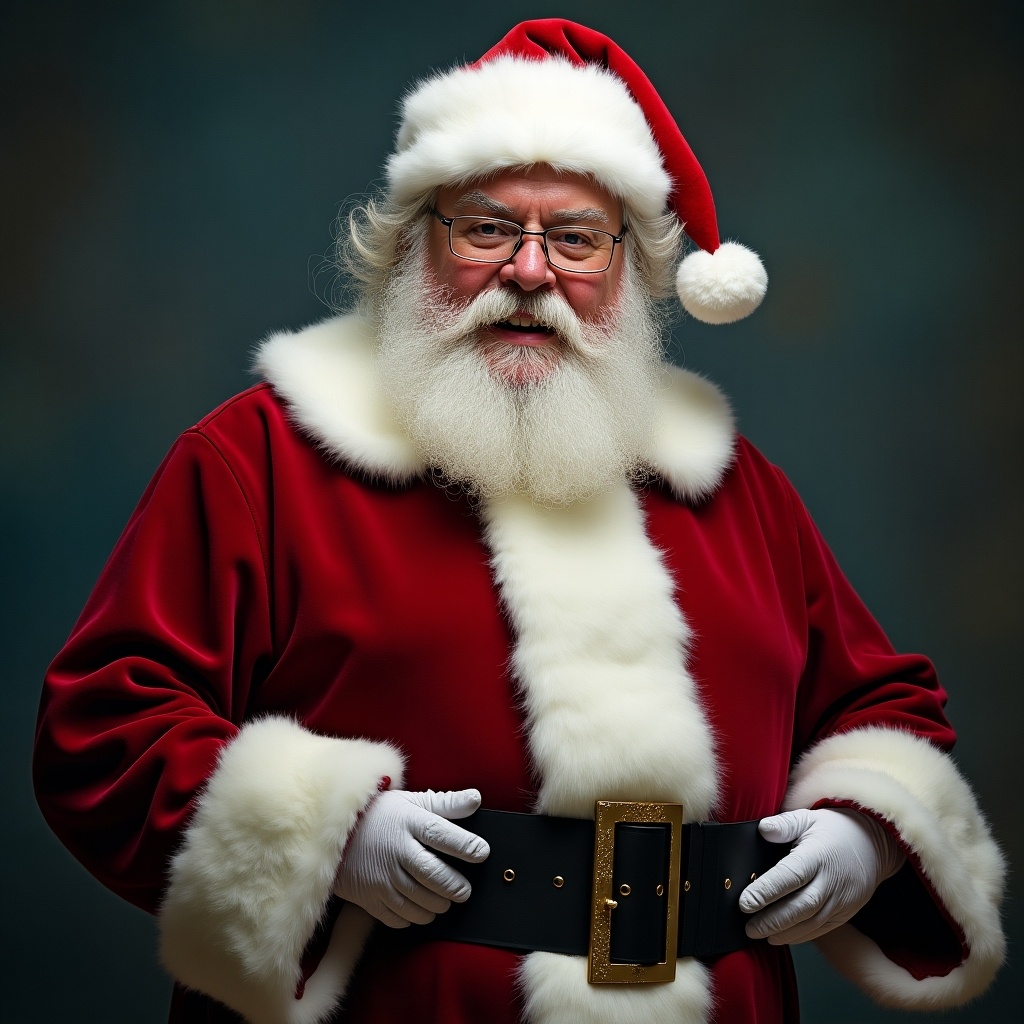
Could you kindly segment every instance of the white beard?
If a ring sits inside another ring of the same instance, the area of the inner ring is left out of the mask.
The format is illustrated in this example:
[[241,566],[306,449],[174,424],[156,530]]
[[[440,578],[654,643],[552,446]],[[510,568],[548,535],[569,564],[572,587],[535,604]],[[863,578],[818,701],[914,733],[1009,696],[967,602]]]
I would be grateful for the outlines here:
[[[486,499],[519,492],[544,505],[565,505],[597,493],[639,470],[649,450],[660,371],[660,328],[651,303],[626,269],[618,302],[599,323],[582,323],[564,300],[550,293],[526,294],[504,288],[483,292],[468,303],[453,301],[446,291],[428,280],[423,246],[415,244],[385,292],[379,319],[381,380],[396,412],[424,461],[443,477]],[[482,342],[486,327],[523,311],[554,327],[561,341],[556,349]]]

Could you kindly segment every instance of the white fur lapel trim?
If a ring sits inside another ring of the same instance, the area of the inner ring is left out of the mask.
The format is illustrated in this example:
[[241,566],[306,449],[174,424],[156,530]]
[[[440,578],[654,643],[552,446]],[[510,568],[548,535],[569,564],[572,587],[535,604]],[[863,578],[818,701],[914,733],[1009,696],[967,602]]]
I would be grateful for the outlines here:
[[685,663],[689,631],[674,598],[674,584],[647,535],[636,496],[624,482],[602,495],[566,508],[545,509],[520,496],[485,503],[482,512],[496,580],[517,635],[512,667],[523,693],[531,754],[540,782],[538,812],[591,818],[596,798],[683,801],[688,821],[706,819],[715,802],[716,776],[710,730]]
[[[383,395],[377,379],[376,343],[371,326],[365,319],[349,314],[295,332],[283,332],[272,335],[257,348],[254,367],[285,401],[297,426],[330,456],[373,477],[395,483],[410,481],[426,469]],[[681,500],[698,501],[714,491],[732,460],[734,433],[732,415],[725,399],[713,384],[688,371],[666,365],[655,438],[648,462]]]
[[[521,497],[484,503],[482,513],[495,576],[518,639],[511,662],[523,698],[532,763],[538,778],[537,812],[591,818],[597,798],[681,801],[687,821],[707,819],[717,798],[717,770],[712,734],[685,663],[689,629],[675,601],[673,582],[648,536],[636,495],[624,482],[607,493],[568,508],[544,509]],[[675,984],[652,987],[658,994],[610,993],[605,987],[587,985],[584,959],[536,953],[526,956],[520,975],[530,1024],[553,1024],[568,1018],[598,1024],[626,1021],[700,1024],[706,1020],[710,998],[706,971],[692,960],[680,961]]]

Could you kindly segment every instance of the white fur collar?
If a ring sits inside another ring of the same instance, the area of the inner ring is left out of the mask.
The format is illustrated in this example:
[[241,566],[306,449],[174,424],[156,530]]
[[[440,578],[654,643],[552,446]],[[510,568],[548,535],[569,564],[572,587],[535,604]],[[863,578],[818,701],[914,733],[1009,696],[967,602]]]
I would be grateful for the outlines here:
[[[331,319],[297,332],[280,332],[269,337],[257,348],[255,368],[285,400],[297,425],[333,457],[379,479],[401,484],[421,474],[426,468],[387,405],[376,378],[376,345],[371,325],[362,318],[351,315]],[[666,364],[659,423],[648,462],[682,500],[700,500],[714,491],[732,459],[734,436],[732,415],[724,397],[714,385],[695,374]]]

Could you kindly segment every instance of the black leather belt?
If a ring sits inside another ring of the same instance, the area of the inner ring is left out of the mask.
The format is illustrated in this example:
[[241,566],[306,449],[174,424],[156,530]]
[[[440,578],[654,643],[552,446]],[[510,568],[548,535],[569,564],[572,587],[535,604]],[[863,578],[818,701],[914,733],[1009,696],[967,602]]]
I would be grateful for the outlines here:
[[[791,847],[767,842],[758,833],[756,820],[731,824],[697,823],[682,825],[680,805],[598,802],[596,821],[484,810],[458,823],[487,840],[492,850],[487,861],[475,866],[452,860],[474,887],[468,902],[454,905],[428,926],[410,930],[423,939],[451,940],[528,951],[545,951],[591,957],[591,982],[625,982],[671,980],[677,956],[714,957],[752,944],[743,927],[748,917],[738,909],[739,894],[752,879],[778,862]],[[674,946],[675,956],[665,955]]]

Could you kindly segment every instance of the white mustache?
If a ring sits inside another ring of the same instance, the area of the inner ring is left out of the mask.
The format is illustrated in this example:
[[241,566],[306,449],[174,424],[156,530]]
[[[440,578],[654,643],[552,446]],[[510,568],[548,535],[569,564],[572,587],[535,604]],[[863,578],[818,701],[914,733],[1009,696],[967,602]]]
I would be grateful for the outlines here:
[[570,349],[578,353],[587,354],[594,350],[586,338],[583,326],[574,311],[564,299],[549,292],[530,294],[519,294],[506,289],[496,289],[479,293],[461,310],[444,293],[427,295],[422,318],[442,348],[448,348],[462,342],[471,334],[517,315],[527,315],[554,330]]

